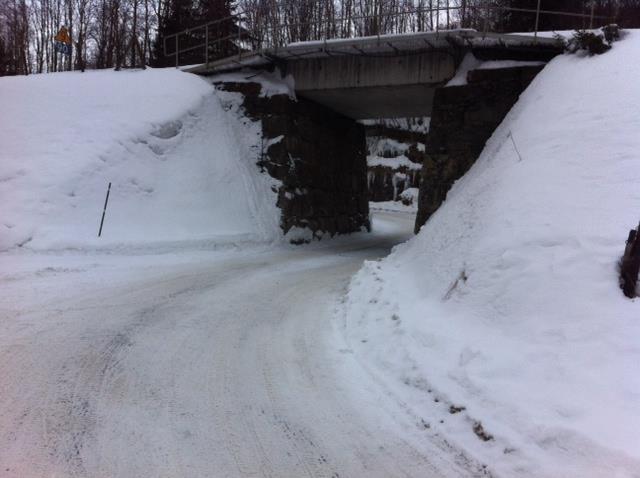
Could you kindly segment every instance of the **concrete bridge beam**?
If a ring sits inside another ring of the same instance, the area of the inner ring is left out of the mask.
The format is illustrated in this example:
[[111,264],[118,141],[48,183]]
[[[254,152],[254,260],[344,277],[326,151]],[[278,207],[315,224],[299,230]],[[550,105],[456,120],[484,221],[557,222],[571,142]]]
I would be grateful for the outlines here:
[[324,58],[314,58],[292,61],[287,63],[287,73],[295,77],[295,90],[301,93],[310,90],[329,90],[333,89],[412,85],[439,85],[454,76],[458,62],[451,52],[441,51],[411,52],[392,56],[386,55],[359,55],[355,50],[353,55],[347,55]]
[[357,88],[345,88],[310,90],[297,92],[298,96],[323,105],[352,119],[387,118],[420,117],[429,116],[432,109],[434,96],[436,88],[430,85],[421,85],[382,86],[376,86]]
[[378,117],[388,117],[427,116],[431,110],[435,88],[443,84],[454,76],[458,63],[452,52],[436,51],[428,51],[396,56],[367,56],[357,55],[304,59],[288,62],[285,70],[295,78],[295,88],[298,95],[324,105],[352,119],[362,119]]

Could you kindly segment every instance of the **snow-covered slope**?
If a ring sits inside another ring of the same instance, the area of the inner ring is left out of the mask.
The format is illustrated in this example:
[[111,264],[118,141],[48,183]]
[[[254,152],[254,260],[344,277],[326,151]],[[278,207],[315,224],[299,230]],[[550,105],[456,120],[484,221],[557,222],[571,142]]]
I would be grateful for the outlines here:
[[[167,244],[185,241],[203,243],[244,240],[271,240],[278,234],[278,217],[270,179],[257,170],[259,128],[238,114],[238,97],[217,91],[202,78],[171,69],[145,71],[66,73],[0,79],[0,251],[20,246],[28,249],[109,248],[139,244]],[[102,238],[96,238],[108,182],[112,185]]]
[[640,34],[635,30],[600,57],[561,56],[552,61],[534,81],[488,143],[477,163],[449,192],[446,202],[414,238],[381,262],[368,262],[353,280],[340,323],[358,358],[389,385],[428,433],[441,435],[482,461],[498,476],[606,477],[640,476],[640,301],[625,299],[618,286],[617,267],[629,229],[637,225],[640,215]]

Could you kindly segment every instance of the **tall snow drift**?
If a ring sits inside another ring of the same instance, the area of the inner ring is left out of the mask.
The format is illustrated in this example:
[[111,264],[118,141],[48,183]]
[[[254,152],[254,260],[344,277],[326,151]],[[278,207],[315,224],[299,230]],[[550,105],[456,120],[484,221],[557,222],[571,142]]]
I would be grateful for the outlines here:
[[476,164],[450,191],[446,201],[415,238],[401,246],[381,262],[368,262],[353,280],[344,308],[343,329],[358,357],[379,373],[423,422],[425,432],[443,436],[502,476],[640,476],[640,301],[625,299],[618,286],[617,265],[629,230],[640,220],[640,47],[640,32],[633,31],[604,55],[595,57],[561,56],[552,61],[533,82],[488,143]]
[[[260,174],[255,164],[258,158],[259,128],[238,114],[238,97],[217,91],[202,78],[171,69],[120,72],[104,71],[64,73],[0,79],[0,251],[20,247],[27,249],[108,248],[123,246],[193,242],[207,244],[216,242],[270,240],[278,234],[278,216],[269,178]],[[112,185],[102,238],[96,238],[108,182]]]

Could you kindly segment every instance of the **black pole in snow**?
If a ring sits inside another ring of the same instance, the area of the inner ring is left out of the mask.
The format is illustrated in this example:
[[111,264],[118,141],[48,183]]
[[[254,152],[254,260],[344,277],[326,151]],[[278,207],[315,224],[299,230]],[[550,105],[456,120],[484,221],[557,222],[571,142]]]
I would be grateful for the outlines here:
[[101,234],[103,227],[104,220],[110,192],[111,184],[111,182],[109,182],[108,188],[104,205],[101,221],[99,230],[98,237],[101,237]]

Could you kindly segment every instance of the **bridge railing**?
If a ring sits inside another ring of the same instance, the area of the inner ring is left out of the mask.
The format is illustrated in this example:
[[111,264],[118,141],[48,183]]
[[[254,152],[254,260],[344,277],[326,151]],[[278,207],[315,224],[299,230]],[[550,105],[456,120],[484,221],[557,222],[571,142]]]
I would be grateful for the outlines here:
[[595,14],[593,4],[587,13],[560,11],[541,9],[541,0],[535,0],[536,8],[522,8],[502,6],[491,0],[468,0],[456,6],[440,6],[438,0],[435,7],[404,10],[399,12],[341,17],[329,17],[321,21],[314,20],[295,22],[283,21],[261,12],[242,12],[163,37],[164,56],[174,59],[176,68],[181,64],[196,63],[209,63],[218,59],[235,57],[238,62],[249,52],[260,52],[267,49],[275,49],[294,42],[315,41],[324,41],[335,38],[354,38],[413,32],[438,31],[453,28],[473,28],[486,34],[498,15],[508,13],[530,14],[530,28],[536,42],[541,17],[547,15],[572,18],[581,22],[583,28],[592,28],[597,20],[601,24],[610,23],[614,18]]

